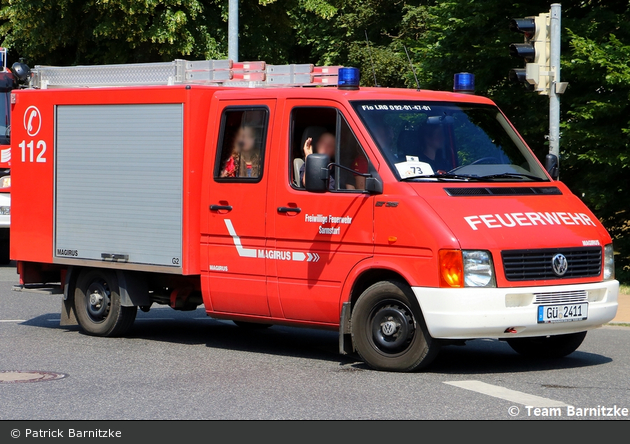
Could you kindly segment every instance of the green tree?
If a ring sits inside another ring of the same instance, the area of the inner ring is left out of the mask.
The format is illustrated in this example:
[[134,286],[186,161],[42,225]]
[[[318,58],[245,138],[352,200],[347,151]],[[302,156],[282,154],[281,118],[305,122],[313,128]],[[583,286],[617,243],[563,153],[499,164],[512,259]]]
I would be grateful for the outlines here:
[[221,55],[220,45],[208,30],[218,27],[222,22],[217,14],[208,14],[199,0],[145,0],[141,1],[121,0],[18,0],[2,0],[0,33],[5,36],[3,44],[35,64],[90,64],[171,60],[180,56],[216,57]]

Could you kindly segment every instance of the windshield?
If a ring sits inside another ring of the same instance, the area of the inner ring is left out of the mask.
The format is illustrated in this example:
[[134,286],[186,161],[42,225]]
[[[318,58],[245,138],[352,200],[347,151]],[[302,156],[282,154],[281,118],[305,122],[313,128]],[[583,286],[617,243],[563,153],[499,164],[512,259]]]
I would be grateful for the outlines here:
[[353,106],[394,172],[402,180],[437,180],[514,181],[536,181],[549,180],[542,168],[499,110],[491,105],[461,104],[438,102],[362,101],[353,102]]
[[10,92],[0,92],[0,145],[9,145],[10,141],[9,137],[10,135],[10,106],[9,102],[10,98]]

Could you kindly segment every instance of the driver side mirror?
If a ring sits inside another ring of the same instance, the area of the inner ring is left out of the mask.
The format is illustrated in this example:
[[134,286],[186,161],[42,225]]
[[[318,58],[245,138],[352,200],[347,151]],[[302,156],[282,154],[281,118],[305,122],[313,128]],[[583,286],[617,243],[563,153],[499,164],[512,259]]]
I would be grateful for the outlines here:
[[308,192],[323,192],[327,191],[329,178],[330,175],[328,167],[330,160],[328,156],[324,154],[311,154],[305,158],[305,187]]
[[555,154],[547,154],[545,160],[545,168],[553,180],[558,180],[559,175],[559,171],[558,158]]
[[306,157],[305,166],[305,189],[310,192],[324,192],[328,190],[330,178],[330,167],[339,168],[355,175],[361,176],[365,178],[365,191],[371,194],[383,194],[383,184],[377,172],[372,170],[371,174],[365,173],[359,173],[345,166],[330,162],[329,156],[320,154],[312,154]]

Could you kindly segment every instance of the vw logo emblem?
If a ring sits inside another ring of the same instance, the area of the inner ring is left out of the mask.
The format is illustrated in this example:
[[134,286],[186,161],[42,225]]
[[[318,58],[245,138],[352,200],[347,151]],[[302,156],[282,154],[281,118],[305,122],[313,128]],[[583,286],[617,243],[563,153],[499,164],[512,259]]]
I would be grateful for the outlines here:
[[397,327],[396,323],[392,321],[388,321],[383,324],[382,325],[382,331],[384,335],[389,336],[393,335],[396,331]]
[[563,254],[556,254],[552,259],[552,266],[554,273],[558,276],[563,276],[567,272],[568,266],[568,262],[566,258]]

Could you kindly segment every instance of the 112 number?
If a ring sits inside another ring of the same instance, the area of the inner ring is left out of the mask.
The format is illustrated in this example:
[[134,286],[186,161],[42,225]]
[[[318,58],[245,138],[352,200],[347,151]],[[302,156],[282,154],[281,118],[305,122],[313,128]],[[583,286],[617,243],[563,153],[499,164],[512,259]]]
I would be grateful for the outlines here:
[[[46,159],[44,155],[46,151],[46,144],[44,140],[39,140],[36,144],[32,139],[28,144],[24,140],[18,145],[21,150],[21,162],[27,162],[26,158],[27,156],[27,148],[29,154],[28,158],[28,162],[45,163]],[[40,150],[35,159],[35,149]]]

